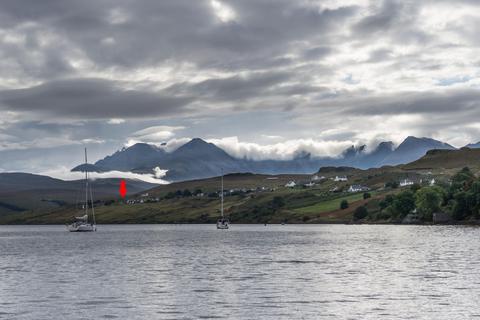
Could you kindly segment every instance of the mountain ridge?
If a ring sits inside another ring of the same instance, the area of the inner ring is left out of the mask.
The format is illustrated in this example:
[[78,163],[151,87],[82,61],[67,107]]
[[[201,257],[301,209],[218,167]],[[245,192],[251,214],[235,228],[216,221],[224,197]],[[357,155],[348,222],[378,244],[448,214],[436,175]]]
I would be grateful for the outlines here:
[[[116,152],[96,162],[89,170],[99,172],[115,170],[142,173],[151,173],[157,167],[168,170],[164,178],[168,181],[180,181],[218,176],[222,173],[249,172],[261,174],[302,174],[316,172],[321,166],[350,166],[361,169],[381,167],[387,165],[396,165],[408,163],[417,160],[433,149],[441,149],[456,150],[452,145],[430,138],[409,136],[397,147],[390,141],[382,141],[369,153],[366,145],[352,146],[346,149],[337,157],[316,157],[307,152],[299,152],[299,155],[290,160],[254,160],[246,158],[237,158],[229,154],[224,150],[216,145],[199,138],[195,138],[184,144],[172,152],[167,152],[164,148],[144,143],[139,143]],[[72,171],[82,171],[86,169],[81,165],[72,169]]]

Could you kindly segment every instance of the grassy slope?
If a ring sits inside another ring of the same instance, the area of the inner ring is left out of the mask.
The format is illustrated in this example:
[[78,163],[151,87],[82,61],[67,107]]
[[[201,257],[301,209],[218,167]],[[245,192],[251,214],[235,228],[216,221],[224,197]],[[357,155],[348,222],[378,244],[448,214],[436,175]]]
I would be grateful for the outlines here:
[[[282,222],[351,222],[353,212],[359,205],[366,205],[370,211],[378,210],[378,201],[385,195],[383,190],[373,194],[371,199],[364,201],[361,194],[332,193],[328,192],[332,187],[346,185],[327,180],[314,188],[304,189],[299,188],[289,189],[282,187],[290,180],[307,181],[311,175],[280,175],[274,176],[245,174],[234,174],[225,176],[225,189],[266,187],[276,189],[273,191],[256,193],[252,195],[226,197],[225,208],[232,221],[237,223]],[[155,203],[126,205],[119,201],[110,206],[104,206],[96,208],[98,223],[167,223],[214,222],[219,214],[219,199],[191,197],[165,200]],[[362,184],[378,190],[388,181],[397,181],[404,178],[418,179],[423,173],[432,171],[435,178],[446,177],[465,166],[469,166],[478,172],[480,165],[480,150],[463,149],[458,151],[432,151],[421,159],[403,166],[365,170],[351,169],[340,172],[334,170],[320,173],[328,178],[337,175],[347,175],[349,179],[348,184]],[[67,223],[74,214],[79,214],[71,207],[63,207],[59,209],[54,208],[44,211],[29,211],[22,213],[14,212],[8,215],[0,216],[0,223]],[[148,191],[150,197],[163,197],[169,192],[187,189],[193,191],[200,188],[204,193],[219,191],[219,178],[180,182],[157,187]],[[276,195],[285,198],[285,206],[278,208],[272,208],[272,200]],[[350,204],[348,209],[338,210],[340,203],[345,198]],[[139,198],[137,194],[130,198]]]
[[458,170],[466,166],[467,166],[477,172],[480,168],[480,149],[475,149],[463,148],[459,150],[430,150],[425,156],[420,159],[403,166],[403,169],[408,170]]
[[[351,219],[351,215],[356,206],[363,204],[362,193],[356,194],[332,194],[325,191],[325,187],[330,187],[330,181],[323,185],[310,189],[295,189],[279,188],[273,191],[244,196],[230,196],[225,198],[225,211],[234,223],[279,223],[285,221],[290,223],[313,222],[346,222]],[[202,198],[190,197],[188,198],[165,199],[157,203],[148,203],[129,205],[118,202],[109,206],[96,207],[97,223],[214,223],[220,214],[218,198]],[[19,224],[41,224],[50,223],[61,224],[69,222],[74,215],[80,214],[74,207],[42,213],[30,212],[0,217],[0,223]],[[285,198],[285,206],[275,209],[271,208],[272,199],[277,196]],[[351,205],[347,210],[338,210],[340,202],[344,199],[348,200]]]

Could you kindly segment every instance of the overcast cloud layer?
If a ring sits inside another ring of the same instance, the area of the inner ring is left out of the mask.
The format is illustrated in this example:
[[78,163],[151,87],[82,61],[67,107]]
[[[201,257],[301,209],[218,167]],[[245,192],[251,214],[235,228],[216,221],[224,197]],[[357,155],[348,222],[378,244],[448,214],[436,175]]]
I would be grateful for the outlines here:
[[324,0],[240,0],[236,1],[144,0],[69,0],[27,1],[5,0],[0,3],[0,170],[18,170],[34,172],[52,172],[57,167],[71,167],[81,161],[82,146],[87,144],[93,161],[121,147],[140,141],[153,143],[172,142],[167,145],[171,150],[192,137],[200,137],[217,143],[233,155],[258,159],[291,157],[303,150],[319,155],[335,155],[351,144],[367,143],[373,146],[381,140],[391,140],[398,143],[408,135],[429,136],[457,146],[480,141],[480,2],[475,0],[403,0]]

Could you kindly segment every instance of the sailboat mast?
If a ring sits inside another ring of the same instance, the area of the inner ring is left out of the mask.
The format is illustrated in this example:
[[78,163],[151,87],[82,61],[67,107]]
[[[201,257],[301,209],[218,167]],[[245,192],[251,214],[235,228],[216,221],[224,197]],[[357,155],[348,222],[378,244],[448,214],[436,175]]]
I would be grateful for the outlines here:
[[223,219],[224,217],[224,192],[223,175],[223,170],[222,168],[221,177],[221,215]]
[[87,148],[85,148],[85,213],[87,216],[87,222],[88,220],[88,167],[87,152]]

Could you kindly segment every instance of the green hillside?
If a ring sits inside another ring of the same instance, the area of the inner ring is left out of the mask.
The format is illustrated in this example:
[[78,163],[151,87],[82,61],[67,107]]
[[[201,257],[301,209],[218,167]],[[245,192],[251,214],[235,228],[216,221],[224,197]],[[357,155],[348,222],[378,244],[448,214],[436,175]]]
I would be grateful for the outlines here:
[[[360,184],[373,190],[371,195],[384,194],[390,190],[381,190],[384,186],[384,182],[415,175],[411,173],[405,174],[394,168],[370,170],[342,170],[342,174],[348,177],[348,182],[336,182],[332,179],[337,175],[335,170],[316,175],[318,179],[312,187],[303,186],[314,176],[310,175],[280,175],[276,176],[247,174],[236,174],[226,175],[224,179],[226,213],[234,223],[274,223],[287,222],[291,223],[316,222],[347,222],[351,220],[352,212],[356,205],[364,204],[363,192],[353,193],[346,192],[351,184]],[[218,194],[220,187],[220,178],[207,179],[174,183],[157,187],[141,193],[129,196],[125,200],[117,199],[108,204],[102,203],[95,207],[98,223],[214,223],[219,216],[220,202]],[[56,223],[60,224],[69,222],[73,216],[79,213],[74,206],[64,206],[54,210],[33,210],[0,216],[0,224],[39,224]],[[347,209],[338,211],[341,200],[348,200],[352,205]],[[293,188],[286,188],[285,183],[294,181],[298,184]]]
[[476,172],[480,170],[480,149],[463,148],[458,150],[434,150],[428,151],[426,155],[420,159],[403,166],[403,169],[408,170],[435,170],[439,171],[444,170],[450,171],[460,169],[467,166]]
[[[371,216],[378,220],[391,215],[381,212],[380,204],[387,194],[397,194],[411,187],[399,188],[399,182],[406,179],[426,187],[433,181],[447,189],[452,176],[465,166],[472,167],[472,174],[478,174],[480,167],[480,149],[464,149],[458,150],[432,150],[419,160],[406,165],[363,170],[347,167],[323,167],[315,175],[263,175],[247,173],[229,174],[224,177],[225,203],[226,213],[234,223],[345,223],[353,221],[353,212],[360,206],[367,206]],[[98,191],[104,198],[95,205],[97,223],[214,223],[219,215],[219,207],[220,177],[180,182],[158,186],[142,192],[128,194],[126,200],[102,194],[103,185]],[[73,216],[79,213],[73,203],[78,194],[72,190],[51,188],[34,195],[24,190],[0,195],[1,224],[41,224],[56,223],[61,224],[69,222]],[[364,191],[353,193],[347,191],[353,185],[358,185],[369,189],[370,197],[364,200]],[[345,199],[349,205],[347,209],[340,209],[340,204]],[[284,185],[293,180],[297,185],[291,189]],[[348,181],[335,181],[336,176],[346,176]],[[314,185],[304,186],[315,178]]]

